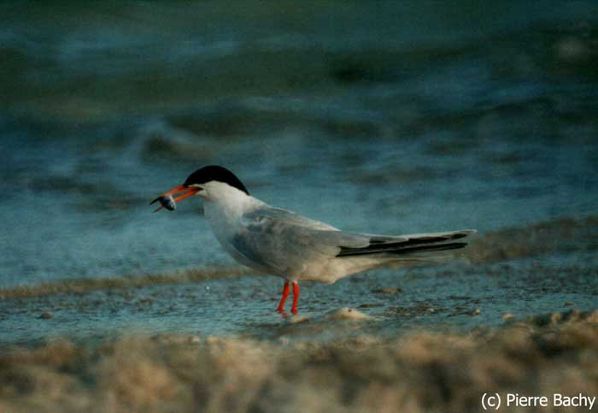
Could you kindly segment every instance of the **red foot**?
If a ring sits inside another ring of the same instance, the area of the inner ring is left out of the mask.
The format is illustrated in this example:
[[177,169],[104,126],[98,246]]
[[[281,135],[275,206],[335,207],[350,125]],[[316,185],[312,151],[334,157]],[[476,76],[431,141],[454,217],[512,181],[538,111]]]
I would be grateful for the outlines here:
[[[281,298],[277,307],[276,311],[284,315],[285,315],[285,303],[290,293],[289,282],[285,281],[282,293]],[[298,313],[298,303],[300,292],[299,284],[295,281],[292,282],[293,290],[293,301],[291,311],[294,315]]]
[[277,308],[276,311],[280,313],[284,313],[284,308],[286,300],[290,292],[289,283],[287,280],[284,284],[284,285],[281,298]]
[[298,302],[300,293],[300,289],[298,283],[294,280],[292,284],[293,286],[293,302],[291,312],[296,315],[298,312]]

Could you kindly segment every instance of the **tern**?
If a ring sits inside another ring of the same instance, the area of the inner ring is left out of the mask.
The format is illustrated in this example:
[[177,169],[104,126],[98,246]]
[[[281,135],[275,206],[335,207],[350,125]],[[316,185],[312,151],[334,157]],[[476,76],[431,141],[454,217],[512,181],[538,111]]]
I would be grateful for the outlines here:
[[443,252],[463,248],[468,244],[466,238],[477,231],[470,229],[445,232],[391,236],[345,232],[325,223],[304,217],[291,211],[274,207],[252,196],[238,177],[225,167],[210,165],[197,170],[187,177],[183,184],[176,186],[153,200],[152,204],[158,201],[167,209],[173,210],[176,203],[193,196],[200,196],[204,202],[204,214],[215,236],[224,249],[238,262],[260,272],[282,277],[284,281],[281,297],[276,310],[285,315],[285,304],[292,285],[293,299],[291,312],[297,315],[300,290],[299,280],[311,280],[330,284],[349,275],[385,265],[433,259]]

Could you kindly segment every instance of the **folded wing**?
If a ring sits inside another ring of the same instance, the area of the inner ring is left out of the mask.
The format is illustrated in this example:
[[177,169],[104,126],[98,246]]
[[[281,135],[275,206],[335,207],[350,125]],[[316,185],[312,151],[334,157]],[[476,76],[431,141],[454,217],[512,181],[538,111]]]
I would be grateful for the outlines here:
[[384,260],[389,260],[432,255],[439,252],[461,248],[467,245],[465,238],[476,231],[466,230],[438,233],[391,236],[346,233],[324,223],[306,218],[290,211],[265,206],[243,216],[243,230],[233,238],[232,243],[235,249],[242,255],[264,269],[281,274],[295,271],[313,260],[334,259],[368,258]]

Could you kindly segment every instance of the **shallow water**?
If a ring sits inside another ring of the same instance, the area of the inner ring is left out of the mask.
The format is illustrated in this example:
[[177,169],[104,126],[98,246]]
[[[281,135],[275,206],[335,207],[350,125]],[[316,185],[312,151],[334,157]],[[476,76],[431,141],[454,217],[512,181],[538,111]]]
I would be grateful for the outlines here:
[[[274,312],[282,281],[276,277],[236,274],[232,269],[193,274],[188,278],[183,275],[147,277],[96,280],[93,284],[83,280],[47,284],[42,286],[0,290],[0,341],[7,343],[32,343],[65,336],[75,340],[137,334],[173,333],[206,336],[238,336],[262,339],[327,340],[366,334],[382,337],[391,337],[414,328],[439,331],[466,330],[502,325],[506,317],[521,319],[539,314],[575,309],[594,310],[598,291],[598,263],[596,253],[596,218],[581,222],[560,221],[498,233],[474,243],[461,261],[429,267],[387,268],[348,278],[331,285],[303,283],[299,317],[282,317]],[[368,316],[363,320],[339,318],[336,311],[347,306]],[[551,237],[552,241],[530,241],[542,236]]]
[[[416,2],[348,3],[281,3],[276,10],[260,2],[232,5],[123,3],[82,7],[73,2],[54,7],[29,2],[1,4],[0,67],[0,191],[0,289],[82,279],[139,276],[233,264],[217,244],[200,215],[200,201],[186,201],[173,213],[153,214],[148,202],[201,166],[213,162],[234,169],[256,197],[350,231],[400,233],[475,228],[484,233],[568,217],[579,219],[595,214],[598,203],[598,105],[596,59],[596,5],[592,2],[503,2],[476,8],[465,2],[458,7]],[[328,286],[306,286],[302,302],[313,326],[335,308],[361,305],[381,322],[371,323],[371,330],[397,332],[405,325],[442,324],[471,327],[499,322],[501,311],[529,312],[558,310],[565,301],[589,308],[595,295],[596,263],[590,247],[553,252],[535,268],[527,259],[507,260],[509,285],[542,273],[566,291],[531,292],[532,298],[502,291],[502,284],[486,274],[495,264],[417,269],[414,273],[383,270]],[[280,321],[270,312],[280,287],[278,279],[251,277],[85,293],[1,300],[2,341],[20,341],[58,334],[83,335],[106,334],[120,329],[276,335]],[[404,292],[382,298],[371,291],[397,282]],[[562,281],[559,268],[575,273],[576,285]],[[52,311],[52,320],[36,319],[42,311]],[[480,316],[453,313],[473,311],[480,306]],[[458,293],[463,285],[472,286],[470,292]]]

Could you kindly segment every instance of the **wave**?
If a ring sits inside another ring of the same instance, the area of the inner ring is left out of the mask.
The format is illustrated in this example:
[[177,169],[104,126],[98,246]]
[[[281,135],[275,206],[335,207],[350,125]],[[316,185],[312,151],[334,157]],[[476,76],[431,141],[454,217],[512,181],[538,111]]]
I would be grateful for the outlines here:
[[113,289],[123,289],[141,287],[150,285],[173,284],[180,284],[214,279],[231,278],[251,274],[249,270],[239,267],[219,267],[215,268],[187,269],[161,274],[116,277],[94,278],[83,278],[68,280],[61,280],[28,286],[0,289],[0,298],[13,298],[34,297],[61,294],[81,294],[96,290]]
[[474,241],[465,252],[466,257],[475,263],[484,263],[536,256],[550,253],[596,251],[598,247],[597,239],[598,225],[598,216],[594,215],[579,219],[571,218],[562,218],[543,222],[527,226],[510,228],[484,234]]

